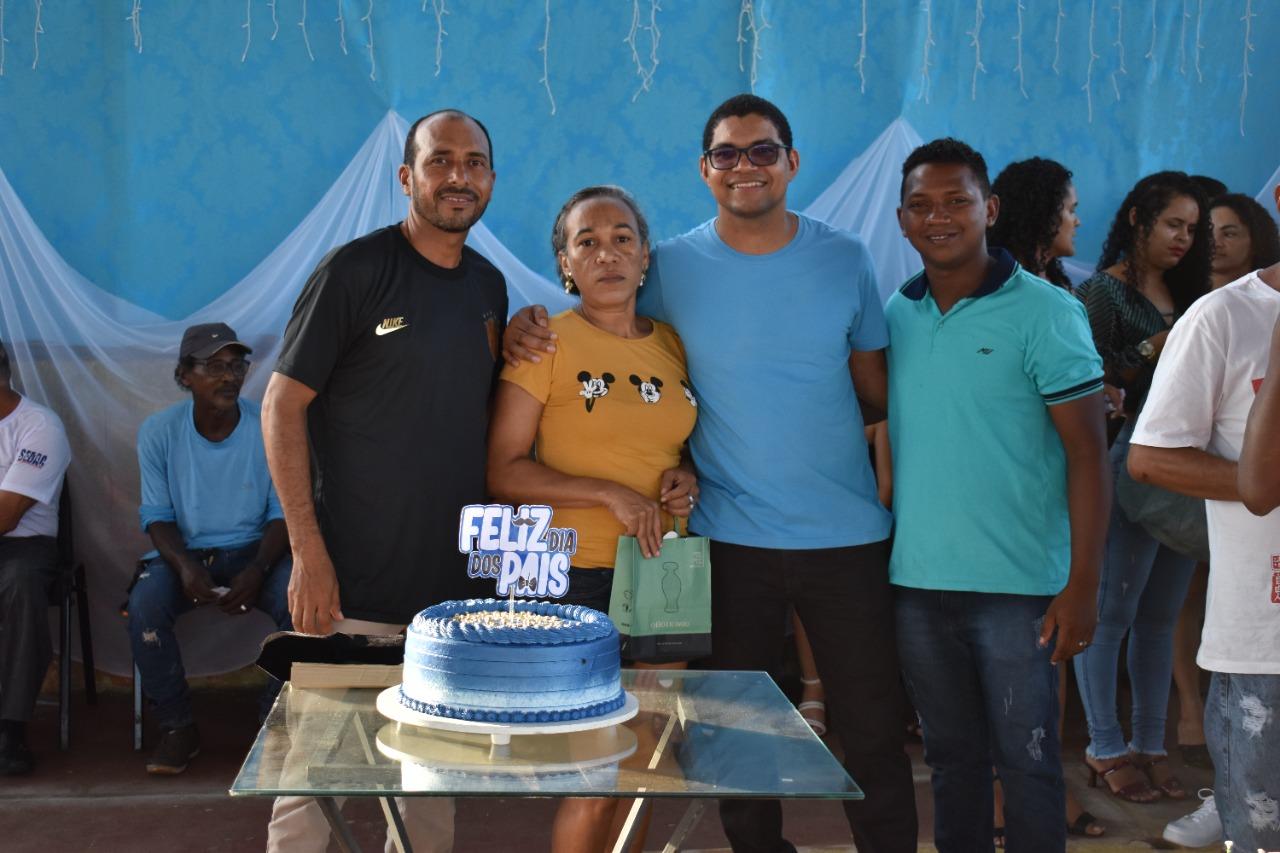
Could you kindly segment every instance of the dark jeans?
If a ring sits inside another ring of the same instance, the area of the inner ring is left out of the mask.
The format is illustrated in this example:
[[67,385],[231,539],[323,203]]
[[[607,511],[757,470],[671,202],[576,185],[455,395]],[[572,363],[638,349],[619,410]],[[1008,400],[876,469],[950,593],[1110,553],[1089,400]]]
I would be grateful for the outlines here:
[[[174,728],[188,725],[193,721],[184,667],[174,631],[175,619],[197,606],[184,594],[180,575],[162,558],[158,556],[147,561],[130,594],[128,608],[132,652],[140,673],[143,691],[154,705],[156,718],[161,728]],[[291,555],[287,553],[267,573],[254,606],[268,614],[280,630],[292,630],[288,607],[287,590],[292,564]],[[214,586],[228,586],[257,553],[258,542],[233,549],[212,549],[206,552],[207,567]],[[272,678],[263,697],[263,716],[281,685]]]
[[[827,698],[829,725],[844,746],[846,770],[866,794],[865,801],[842,801],[860,853],[917,850],[917,822],[910,762],[904,751],[898,663],[894,643],[893,601],[888,578],[888,545],[884,542],[846,548],[801,550],[773,550],[711,542],[713,653],[709,664],[719,670],[764,670],[776,678],[781,668],[790,607],[794,607],[808,636]],[[776,800],[720,800],[720,813],[724,831],[736,853],[781,853],[795,848],[782,837],[782,805]]]
[[926,590],[896,587],[897,640],[907,688],[922,722],[926,763],[931,767],[935,814],[935,842],[939,853],[964,853],[992,849],[993,805],[992,766],[1002,781],[1007,851],[1062,852],[1066,846],[1064,789],[1057,726],[1057,670],[1049,662],[1054,642],[1044,649],[1038,647],[1039,632],[1051,597]]
[[0,720],[29,721],[52,656],[52,645],[48,626],[49,592],[56,577],[57,563],[56,543],[53,537],[37,536],[33,537],[0,537]]

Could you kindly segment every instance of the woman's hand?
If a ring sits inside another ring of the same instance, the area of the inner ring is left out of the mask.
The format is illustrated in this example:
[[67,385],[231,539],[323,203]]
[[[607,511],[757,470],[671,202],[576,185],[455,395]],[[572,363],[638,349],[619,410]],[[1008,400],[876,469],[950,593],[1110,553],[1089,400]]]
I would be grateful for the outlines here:
[[612,484],[603,504],[626,528],[626,535],[635,536],[645,557],[650,559],[660,554],[662,534],[662,517],[658,503],[649,499],[629,488],[618,484]]
[[660,484],[660,501],[663,509],[672,516],[689,518],[699,496],[699,489],[696,476],[691,470],[685,467],[675,467],[663,472]]

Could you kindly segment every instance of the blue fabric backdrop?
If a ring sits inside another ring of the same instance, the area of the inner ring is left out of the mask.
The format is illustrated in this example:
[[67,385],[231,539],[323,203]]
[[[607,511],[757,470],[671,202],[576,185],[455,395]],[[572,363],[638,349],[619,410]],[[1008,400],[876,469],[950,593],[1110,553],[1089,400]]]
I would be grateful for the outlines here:
[[[584,183],[620,182],[639,194],[659,237],[681,232],[713,213],[695,168],[702,121],[718,100],[750,86],[750,42],[745,72],[739,70],[739,1],[668,0],[657,14],[661,37],[652,88],[632,100],[640,82],[626,42],[634,11],[628,2],[456,0],[448,4],[440,74],[436,76],[433,2],[312,0],[306,6],[312,61],[303,40],[301,0],[277,0],[278,36],[274,38],[270,3],[144,4],[139,18],[142,52],[136,51],[128,1],[43,4],[36,68],[34,4],[9,1],[4,14],[5,56],[0,85],[0,166],[46,236],[75,269],[113,293],[166,317],[184,317],[217,297],[275,248],[322,196],[389,108],[407,117],[452,104],[481,116],[494,133],[499,181],[486,223],[498,238],[534,271],[552,275],[546,232],[562,199]],[[1252,195],[1277,166],[1280,64],[1266,59],[1280,42],[1280,6],[1253,0],[1251,70],[1242,137],[1240,115],[1246,0],[1189,0],[1023,1],[1023,98],[1017,72],[1018,2],[868,2],[864,94],[857,68],[863,3],[760,0],[753,11],[760,30],[757,92],[777,101],[790,115],[803,161],[792,204],[803,209],[899,114],[924,137],[955,133],[985,150],[993,168],[1034,153],[1058,158],[1076,171],[1082,203],[1081,258],[1094,258],[1114,206],[1138,174],[1167,166],[1209,173]],[[979,34],[983,65],[972,100],[975,10],[985,12]],[[547,8],[551,21],[546,58],[556,115],[541,82]],[[923,98],[921,71],[927,24],[931,31],[928,100]],[[1093,10],[1092,124],[1085,103]],[[371,79],[366,14],[371,9],[376,81]],[[338,46],[338,10],[345,19],[347,55]],[[639,53],[648,59],[648,33],[639,32]],[[1052,70],[1059,7],[1058,68]]]

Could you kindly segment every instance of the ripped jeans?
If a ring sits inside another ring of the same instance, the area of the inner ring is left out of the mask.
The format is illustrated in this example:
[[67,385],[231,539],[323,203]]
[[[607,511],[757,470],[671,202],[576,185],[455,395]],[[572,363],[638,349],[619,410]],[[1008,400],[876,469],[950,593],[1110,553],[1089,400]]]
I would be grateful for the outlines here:
[[930,590],[894,587],[899,653],[908,691],[922,722],[926,764],[931,768],[935,810],[935,843],[939,853],[992,850],[993,810],[992,767],[1003,783],[1007,851],[1049,853],[1066,849],[1066,820],[1060,746],[1058,735],[1057,670],[1049,662],[1054,643],[1040,650],[1037,637],[1052,597]]
[[[131,591],[128,606],[131,648],[141,676],[143,692],[154,705],[154,715],[161,728],[176,728],[193,723],[187,680],[174,628],[177,618],[197,606],[184,594],[179,574],[162,558],[157,556],[148,560]],[[287,589],[292,566],[292,556],[287,552],[266,574],[254,606],[271,617],[279,630],[292,630],[287,598]],[[230,586],[233,578],[244,570],[257,553],[258,542],[229,549],[209,549],[207,567],[214,586]],[[280,688],[280,682],[270,679],[260,701],[259,716],[264,718]]]
[[1234,674],[1213,672],[1206,707],[1205,734],[1215,768],[1215,802],[1223,824],[1224,836],[1242,850],[1280,850],[1280,674]]

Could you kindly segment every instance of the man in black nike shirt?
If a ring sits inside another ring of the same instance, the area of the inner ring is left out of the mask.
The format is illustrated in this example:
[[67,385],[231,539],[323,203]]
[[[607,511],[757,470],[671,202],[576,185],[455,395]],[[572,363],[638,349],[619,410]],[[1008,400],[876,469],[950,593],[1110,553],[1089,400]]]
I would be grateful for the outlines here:
[[[282,350],[263,402],[263,430],[269,466],[288,523],[294,562],[288,597],[294,626],[303,633],[397,634],[422,607],[467,593],[465,559],[454,546],[460,507],[484,501],[484,460],[489,401],[499,359],[499,341],[508,310],[502,273],[463,242],[489,201],[495,176],[488,132],[465,113],[447,109],[419,119],[410,130],[398,179],[411,202],[406,220],[340,246],[323,259],[303,289],[285,333]],[[306,843],[328,833],[318,806],[308,798],[279,798],[273,812],[267,849],[310,849]],[[452,844],[452,800],[420,797],[405,815],[412,845],[418,850],[449,850]]]

